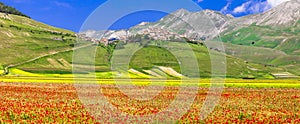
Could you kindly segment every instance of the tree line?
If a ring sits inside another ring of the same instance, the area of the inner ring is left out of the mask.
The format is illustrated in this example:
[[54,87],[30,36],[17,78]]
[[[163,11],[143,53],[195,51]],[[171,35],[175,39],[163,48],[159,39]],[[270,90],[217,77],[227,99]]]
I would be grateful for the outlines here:
[[22,16],[29,18],[30,18],[30,17],[26,15],[12,7],[8,6],[1,2],[0,3],[0,12],[8,14],[10,14]]

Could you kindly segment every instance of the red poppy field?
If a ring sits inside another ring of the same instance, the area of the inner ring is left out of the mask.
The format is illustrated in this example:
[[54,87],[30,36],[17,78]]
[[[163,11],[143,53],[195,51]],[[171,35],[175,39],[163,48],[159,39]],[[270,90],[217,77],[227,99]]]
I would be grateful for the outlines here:
[[[61,83],[10,83],[0,82],[0,122],[3,123],[118,123],[127,122],[138,123],[142,122],[147,123],[147,121],[142,121],[137,118],[129,118],[129,116],[122,116],[116,112],[109,112],[110,108],[101,107],[97,104],[85,106],[79,98],[76,88],[73,84]],[[206,119],[202,120],[199,117],[201,108],[208,92],[208,88],[204,87],[200,87],[193,102],[190,107],[175,123],[300,123],[300,88],[280,87],[238,87],[230,87],[225,88],[218,103],[213,111]],[[159,114],[169,114],[176,113],[176,109],[172,112],[163,112],[174,100],[178,91],[178,86],[167,86],[160,92],[150,100],[140,100],[134,99],[126,95],[112,84],[98,89],[110,104],[116,109],[120,111],[124,114],[131,115],[135,117]],[[158,117],[156,122],[168,122],[168,119]],[[127,91],[137,94],[135,90],[129,89]],[[178,106],[186,101],[178,101]],[[97,95],[87,93],[88,97]],[[189,90],[184,92],[189,95]],[[100,111],[96,114],[92,112]]]

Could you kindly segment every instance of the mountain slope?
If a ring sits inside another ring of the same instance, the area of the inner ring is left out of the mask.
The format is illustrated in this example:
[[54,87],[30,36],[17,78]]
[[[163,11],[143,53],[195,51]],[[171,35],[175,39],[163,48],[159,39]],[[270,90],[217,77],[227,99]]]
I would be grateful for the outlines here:
[[[274,26],[261,26],[254,24],[247,26],[242,27],[236,30],[231,31],[223,35],[222,36],[222,41],[234,44],[252,46],[270,48],[274,49],[281,50],[289,54],[297,55],[297,51],[300,47],[297,45],[300,41],[299,42],[300,36],[299,37],[300,32],[300,28],[297,26],[300,25],[300,21],[297,22],[295,26],[283,28],[276,27]],[[290,47],[287,46],[292,46]]]
[[228,16],[226,16],[218,12],[210,10],[205,10],[197,12],[190,12],[184,9],[180,9],[180,10],[170,14],[163,18],[159,21],[154,23],[147,23],[138,25],[130,29],[133,32],[137,32],[137,31],[149,28],[156,28],[163,29],[168,31],[177,33],[183,35],[188,38],[192,39],[196,39],[199,40],[199,38],[204,37],[207,39],[210,39],[218,35],[219,30],[223,30],[223,29],[226,24],[232,17]]
[[[227,54],[249,61],[257,63],[261,63],[267,65],[277,66],[297,75],[300,75],[300,53],[299,55],[300,45],[300,0],[290,0],[292,1],[285,2],[276,7],[275,7],[264,13],[253,15],[243,17],[230,20],[228,24],[230,28],[226,31],[221,33],[221,39],[225,42],[230,44],[226,44],[227,48]],[[236,45],[229,45],[234,44]]]
[[62,29],[56,28],[30,19],[26,17],[16,15],[1,13],[0,14],[0,64],[4,66],[9,66],[7,65],[23,62],[42,55],[53,53],[63,50],[70,49],[73,47],[75,37],[73,32]]
[[234,20],[232,21],[238,25],[249,25],[255,23],[258,25],[265,26],[274,26],[287,27],[294,26],[296,22],[297,23],[300,18],[300,0],[292,0],[285,2],[273,8],[266,12],[259,14],[258,14],[247,16]]
[[[244,59],[248,61],[263,63],[263,64],[277,66],[284,68],[289,71],[297,75],[300,75],[300,37],[300,0],[291,0],[271,9],[271,10],[261,14],[247,16],[240,18],[232,20],[229,23],[233,25],[234,29],[227,32],[222,33],[222,40],[227,43],[236,44],[236,47],[231,46],[227,48],[231,49],[234,48],[234,52],[227,52],[227,54]],[[261,47],[274,50],[267,52],[269,50],[263,49],[258,50],[254,47]],[[246,53],[236,49],[238,49],[238,47],[245,48]],[[264,57],[252,53],[259,53],[257,52],[264,54]]]
[[[197,12],[190,12],[186,10],[182,9],[170,14],[163,18],[159,21],[154,23],[143,23],[134,27],[130,29],[133,33],[137,33],[139,31],[153,28],[158,29],[162,29],[170,32],[174,32],[193,40],[201,40],[198,38],[204,37],[208,40],[218,36],[220,33],[224,42],[230,42],[234,44],[247,45],[252,45],[260,47],[272,48],[285,51],[286,52],[295,54],[294,51],[297,53],[297,48],[292,48],[295,50],[287,50],[286,48],[288,44],[294,44],[295,42],[299,42],[300,24],[300,0],[292,0],[283,3],[275,7],[264,13],[237,18],[234,18],[230,16],[224,15],[218,12],[210,10],[205,10]],[[284,39],[290,39],[294,39],[294,41]]]
[[[287,39],[292,39],[295,41],[299,42],[300,26],[300,0],[290,0],[279,5],[273,8],[266,12],[260,14],[252,15],[247,16],[230,20],[228,24],[234,29],[223,33],[225,42],[229,41],[235,44],[252,45],[263,47],[272,48],[280,48],[278,47],[284,48],[285,44],[291,41]],[[243,37],[251,36],[253,38],[243,38]],[[232,38],[228,39],[228,36]],[[283,47],[279,46],[283,44]],[[293,51],[289,51],[289,53]],[[255,43],[260,42],[262,43]]]

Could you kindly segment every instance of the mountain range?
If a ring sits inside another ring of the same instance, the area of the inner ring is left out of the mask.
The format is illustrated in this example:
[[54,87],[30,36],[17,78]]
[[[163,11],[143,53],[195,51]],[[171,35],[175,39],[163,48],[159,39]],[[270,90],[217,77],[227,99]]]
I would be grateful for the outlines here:
[[[218,48],[203,46],[199,44],[212,43],[222,41],[226,50],[228,77],[240,78],[247,77],[259,77],[263,78],[280,76],[294,77],[300,75],[300,19],[300,0],[293,0],[283,3],[263,13],[236,18],[230,15],[225,15],[219,12],[211,10],[205,10],[197,12],[190,12],[184,9],[178,10],[164,17],[160,20],[156,22],[144,22],[129,29],[123,30],[118,30],[98,31],[90,30],[76,34],[80,38],[97,43],[103,43],[108,46],[107,40],[113,38],[118,40],[125,41],[130,37],[140,35],[140,37],[149,36],[153,41],[161,40],[165,41],[180,40],[184,39],[198,44],[191,44],[193,49],[197,52],[198,61],[203,60],[209,60],[208,50],[213,50],[216,55],[220,55]],[[72,53],[72,48],[75,42],[75,33],[65,30],[52,27],[32,20],[28,18],[10,14],[0,13],[1,42],[0,47],[5,48],[0,51],[1,60],[0,63],[5,67],[17,68],[27,72],[40,73],[71,73]],[[180,70],[175,60],[170,53],[164,51],[160,48],[148,47],[136,54],[131,63],[131,67],[147,75],[151,66],[166,66],[174,68],[178,73]],[[96,71],[101,72],[106,72],[110,71],[109,50],[106,46],[89,46],[92,47],[97,47],[97,54]],[[207,62],[199,64],[203,74],[209,77],[210,68],[205,67],[210,64]],[[147,53],[153,53],[157,59],[153,59],[154,62],[147,61]],[[82,62],[80,66],[86,66]],[[165,58],[165,63],[161,62]],[[139,40],[146,40],[142,38]]]

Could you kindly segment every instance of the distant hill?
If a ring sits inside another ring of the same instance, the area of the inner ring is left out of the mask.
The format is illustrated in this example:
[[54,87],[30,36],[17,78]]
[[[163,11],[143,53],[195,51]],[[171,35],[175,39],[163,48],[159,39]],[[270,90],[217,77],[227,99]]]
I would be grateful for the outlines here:
[[12,7],[8,6],[1,2],[0,3],[0,12],[8,14],[12,14],[22,16],[29,18],[30,18],[30,17],[26,15]]

